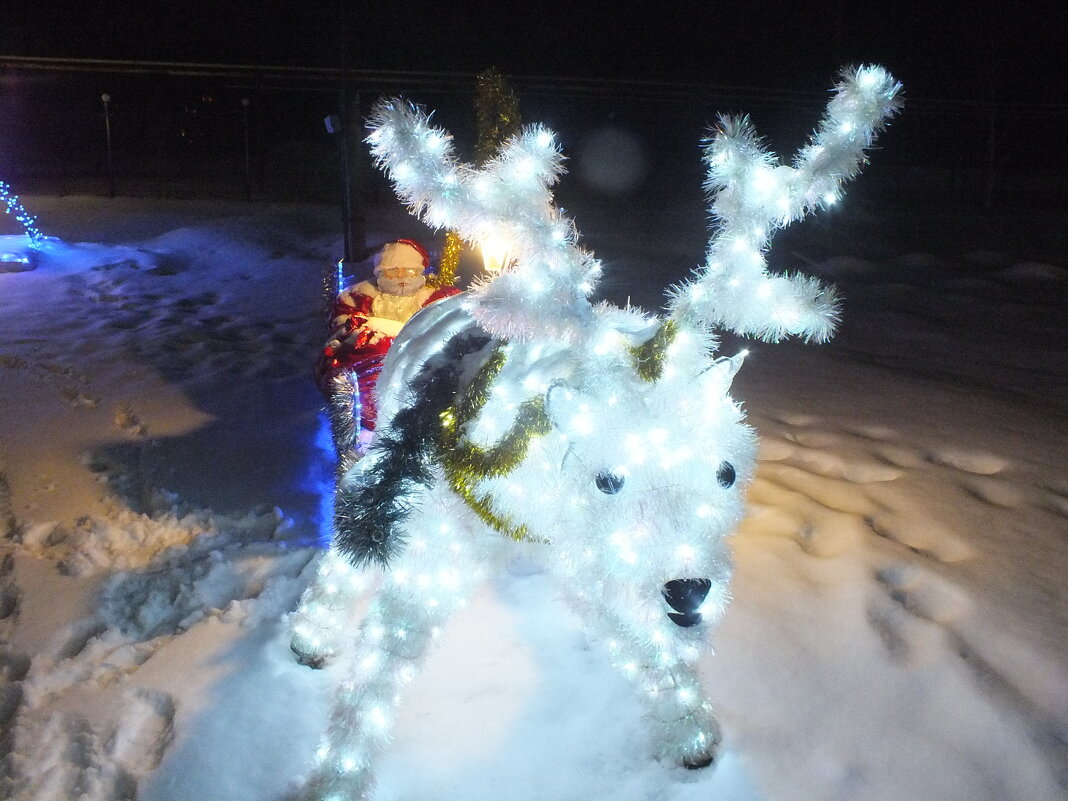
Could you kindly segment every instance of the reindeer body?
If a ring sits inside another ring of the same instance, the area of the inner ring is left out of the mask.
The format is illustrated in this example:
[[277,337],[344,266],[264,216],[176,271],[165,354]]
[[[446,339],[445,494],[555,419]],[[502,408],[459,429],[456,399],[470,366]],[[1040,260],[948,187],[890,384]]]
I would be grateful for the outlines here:
[[[366,458],[346,470],[337,487],[334,542],[295,616],[293,649],[309,663],[347,650],[352,674],[338,689],[329,732],[305,791],[310,798],[370,798],[375,756],[388,740],[393,705],[450,614],[463,605],[474,587],[512,555],[519,540],[534,543],[583,618],[603,639],[618,669],[634,684],[648,714],[658,757],[691,767],[709,765],[716,755],[721,733],[695,669],[707,646],[707,628],[721,617],[729,597],[730,558],[726,540],[743,515],[743,492],[755,469],[756,442],[728,388],[743,357],[717,358],[711,325],[731,317],[735,329],[774,338],[787,332],[825,339],[836,314],[833,295],[808,279],[767,276],[762,267],[770,220],[781,226],[836,190],[882,120],[894,110],[897,85],[878,68],[861,68],[838,87],[850,110],[850,134],[832,112],[823,128],[844,139],[834,147],[818,138],[807,158],[820,169],[776,168],[755,146],[751,131],[713,140],[707,152],[711,176],[732,170],[742,176],[710,182],[724,202],[720,238],[712,242],[704,274],[673,292],[666,319],[586,301],[600,264],[574,244],[574,228],[552,205],[548,188],[559,172],[559,153],[543,129],[530,129],[482,172],[453,160],[444,137],[417,110],[396,101],[381,104],[370,141],[403,196],[429,223],[455,228],[471,240],[505,229],[518,253],[515,268],[467,293],[441,302],[415,315],[393,345],[378,383],[379,426]],[[381,584],[350,648],[348,629],[352,602],[378,576]],[[765,178],[786,187],[786,199],[769,197]]]

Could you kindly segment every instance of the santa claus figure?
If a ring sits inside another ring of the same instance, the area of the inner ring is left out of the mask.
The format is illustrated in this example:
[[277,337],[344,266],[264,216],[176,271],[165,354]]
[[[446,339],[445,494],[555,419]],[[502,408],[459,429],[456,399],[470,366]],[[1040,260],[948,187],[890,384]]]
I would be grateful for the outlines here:
[[[409,239],[399,239],[384,246],[375,257],[374,280],[361,282],[346,288],[336,297],[331,310],[331,333],[316,366],[317,384],[330,403],[335,442],[340,456],[353,447],[359,449],[360,445],[354,438],[367,438],[375,428],[376,408],[373,390],[387,352],[401,328],[417,311],[433,302],[461,292],[455,287],[432,287],[427,285],[428,253],[419,243]],[[360,430],[349,431],[358,419]]]

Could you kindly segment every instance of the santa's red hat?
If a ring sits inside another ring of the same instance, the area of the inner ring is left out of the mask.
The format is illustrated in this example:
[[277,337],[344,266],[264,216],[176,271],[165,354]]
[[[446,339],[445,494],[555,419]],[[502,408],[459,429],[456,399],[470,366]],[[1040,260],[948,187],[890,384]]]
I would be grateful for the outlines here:
[[399,239],[384,245],[376,256],[374,271],[377,275],[381,270],[393,267],[408,268],[416,268],[424,272],[429,266],[430,262],[429,254],[422,245],[412,239]]

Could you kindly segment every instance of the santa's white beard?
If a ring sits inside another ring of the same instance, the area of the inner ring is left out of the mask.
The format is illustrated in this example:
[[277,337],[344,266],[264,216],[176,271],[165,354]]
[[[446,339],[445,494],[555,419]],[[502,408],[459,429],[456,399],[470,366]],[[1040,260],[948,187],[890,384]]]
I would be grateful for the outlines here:
[[409,296],[419,291],[425,284],[426,280],[425,276],[407,277],[398,281],[390,278],[383,274],[377,275],[377,284],[380,291],[386,294],[402,296]]

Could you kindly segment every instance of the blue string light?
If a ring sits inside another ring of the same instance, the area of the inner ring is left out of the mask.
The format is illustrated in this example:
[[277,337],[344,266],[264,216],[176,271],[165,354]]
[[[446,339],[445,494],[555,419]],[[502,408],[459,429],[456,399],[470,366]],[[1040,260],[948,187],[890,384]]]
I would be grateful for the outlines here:
[[40,230],[36,226],[36,218],[25,209],[17,195],[12,193],[9,186],[4,182],[0,180],[0,203],[4,208],[5,213],[13,216],[22,226],[29,241],[31,247],[35,249],[39,247],[44,237]]
[[337,260],[336,266],[335,289],[335,293],[340,293],[346,286],[344,272],[344,258]]

